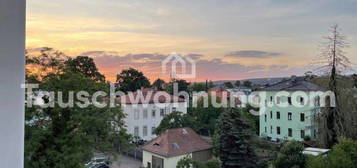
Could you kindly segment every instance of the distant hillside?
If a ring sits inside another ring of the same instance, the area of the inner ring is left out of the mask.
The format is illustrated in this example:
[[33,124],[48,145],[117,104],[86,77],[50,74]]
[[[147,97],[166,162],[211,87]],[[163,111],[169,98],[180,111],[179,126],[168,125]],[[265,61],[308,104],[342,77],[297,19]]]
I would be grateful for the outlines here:
[[[275,78],[256,78],[250,79],[240,80],[242,84],[244,81],[248,81],[252,82],[253,85],[264,85],[269,84],[269,85],[279,82],[284,79],[288,78],[290,77],[279,77]],[[234,82],[237,80],[222,80],[220,81],[212,81],[214,85],[221,85],[226,82],[232,82],[234,85]]]

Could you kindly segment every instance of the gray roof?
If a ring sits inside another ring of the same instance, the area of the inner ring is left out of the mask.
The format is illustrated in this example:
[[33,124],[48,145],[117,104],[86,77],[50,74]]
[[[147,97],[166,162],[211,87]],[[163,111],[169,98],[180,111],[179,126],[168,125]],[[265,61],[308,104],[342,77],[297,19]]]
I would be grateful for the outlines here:
[[303,77],[293,77],[291,79],[279,82],[273,85],[264,88],[261,90],[272,91],[321,91],[325,90],[325,89],[317,85],[305,80]]

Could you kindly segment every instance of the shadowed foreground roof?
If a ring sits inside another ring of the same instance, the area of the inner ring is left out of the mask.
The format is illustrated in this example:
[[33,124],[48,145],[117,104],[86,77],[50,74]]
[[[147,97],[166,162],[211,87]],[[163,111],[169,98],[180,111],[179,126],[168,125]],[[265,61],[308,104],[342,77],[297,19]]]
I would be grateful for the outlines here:
[[213,146],[210,144],[190,128],[185,127],[187,128],[181,128],[171,129],[167,130],[159,136],[154,139],[153,140],[148,142],[143,148],[143,150],[151,152],[162,156],[169,157],[185,154],[208,149],[211,149]]

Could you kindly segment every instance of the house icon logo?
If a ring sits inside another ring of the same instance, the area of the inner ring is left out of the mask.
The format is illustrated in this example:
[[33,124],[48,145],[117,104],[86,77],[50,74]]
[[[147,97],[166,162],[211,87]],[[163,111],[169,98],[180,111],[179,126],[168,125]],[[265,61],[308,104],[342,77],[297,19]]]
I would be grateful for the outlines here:
[[[162,61],[162,73],[168,73],[168,68],[171,63],[171,70],[170,74],[172,78],[195,78],[196,76],[196,62],[188,56],[186,57],[184,57],[174,52],[172,53]],[[177,71],[177,68],[178,70],[180,66],[181,72]]]

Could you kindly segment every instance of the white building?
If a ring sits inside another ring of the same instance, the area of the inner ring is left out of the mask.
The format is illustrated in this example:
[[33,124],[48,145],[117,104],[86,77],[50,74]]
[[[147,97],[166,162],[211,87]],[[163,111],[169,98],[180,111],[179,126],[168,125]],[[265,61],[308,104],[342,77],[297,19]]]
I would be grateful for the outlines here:
[[120,98],[122,109],[126,117],[124,120],[128,133],[137,136],[146,141],[150,140],[156,137],[156,136],[153,132],[159,125],[164,116],[173,112],[178,111],[183,113],[187,113],[187,104],[185,100],[171,95],[166,92],[162,91],[155,91],[151,89],[143,89],[137,92],[136,92],[131,95],[126,95]]

